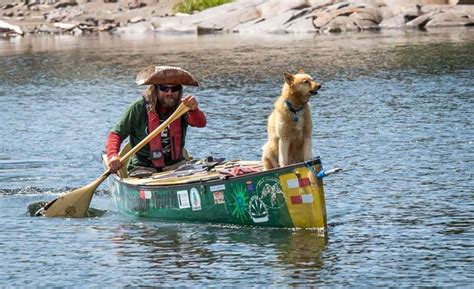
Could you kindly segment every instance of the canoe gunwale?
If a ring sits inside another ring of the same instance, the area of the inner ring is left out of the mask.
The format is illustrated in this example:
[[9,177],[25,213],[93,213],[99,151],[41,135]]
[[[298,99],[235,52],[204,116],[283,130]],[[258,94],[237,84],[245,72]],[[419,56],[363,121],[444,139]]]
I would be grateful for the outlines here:
[[138,187],[144,189],[172,189],[176,188],[176,189],[188,187],[192,185],[201,184],[211,185],[222,183],[229,181],[236,181],[241,178],[242,179],[270,173],[276,173],[281,171],[285,171],[298,168],[298,167],[307,166],[321,165],[321,161],[319,156],[304,162],[298,163],[283,167],[275,168],[269,170],[249,173],[241,175],[235,176],[231,176],[224,178],[218,178],[204,181],[200,180],[192,181],[180,184],[161,185],[137,184],[132,184],[125,181],[116,174],[110,176],[123,185],[126,185],[130,187]]

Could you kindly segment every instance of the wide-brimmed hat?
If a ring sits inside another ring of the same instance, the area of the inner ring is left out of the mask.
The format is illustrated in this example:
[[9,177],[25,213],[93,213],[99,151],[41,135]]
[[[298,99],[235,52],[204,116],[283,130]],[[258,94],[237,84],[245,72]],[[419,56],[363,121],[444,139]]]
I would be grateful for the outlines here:
[[152,65],[145,68],[139,72],[136,78],[136,84],[139,85],[165,84],[198,86],[197,80],[187,71],[183,69],[178,67],[168,66],[158,66]]

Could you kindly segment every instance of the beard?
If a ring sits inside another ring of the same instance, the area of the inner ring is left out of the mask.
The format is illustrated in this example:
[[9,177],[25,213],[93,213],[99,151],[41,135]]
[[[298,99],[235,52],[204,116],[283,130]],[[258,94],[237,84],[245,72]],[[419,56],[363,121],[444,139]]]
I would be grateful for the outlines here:
[[175,108],[178,106],[180,99],[180,95],[178,94],[172,97],[167,97],[160,95],[158,97],[158,102],[160,106],[166,108],[170,109]]

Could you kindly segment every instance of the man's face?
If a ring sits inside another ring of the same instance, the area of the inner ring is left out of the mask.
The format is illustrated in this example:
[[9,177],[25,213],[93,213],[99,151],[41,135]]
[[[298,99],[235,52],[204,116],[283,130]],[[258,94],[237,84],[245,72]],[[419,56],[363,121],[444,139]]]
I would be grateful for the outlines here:
[[158,86],[158,99],[159,103],[162,107],[169,108],[174,108],[178,106],[180,99],[180,95],[181,87],[177,85],[169,85],[161,84],[159,85]]

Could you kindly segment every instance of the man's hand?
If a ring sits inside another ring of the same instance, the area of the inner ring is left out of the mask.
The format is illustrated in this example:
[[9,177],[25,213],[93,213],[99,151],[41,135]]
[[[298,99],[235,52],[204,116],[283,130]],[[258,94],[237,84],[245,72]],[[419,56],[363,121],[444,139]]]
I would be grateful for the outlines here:
[[182,99],[182,102],[188,107],[190,111],[193,111],[197,109],[198,107],[198,103],[195,97],[191,95],[189,95]]
[[114,156],[109,159],[108,166],[109,170],[113,173],[115,173],[122,167],[122,163],[121,163],[119,158],[117,157],[119,156]]

